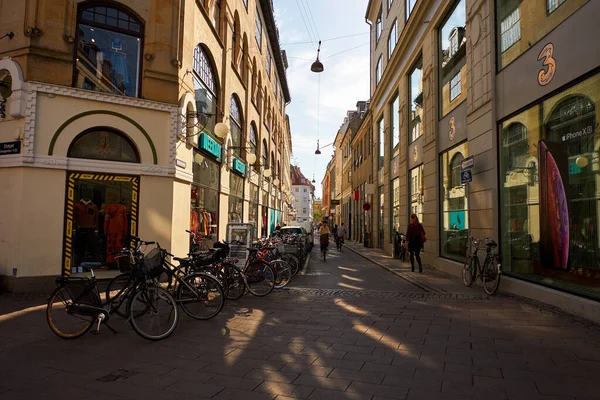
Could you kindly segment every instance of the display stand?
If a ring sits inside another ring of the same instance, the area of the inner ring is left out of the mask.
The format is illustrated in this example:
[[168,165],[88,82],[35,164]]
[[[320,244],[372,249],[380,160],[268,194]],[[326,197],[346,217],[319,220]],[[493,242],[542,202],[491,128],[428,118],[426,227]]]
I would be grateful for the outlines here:
[[249,257],[249,252],[246,248],[250,247],[254,240],[255,225],[251,223],[229,223],[227,226],[227,233],[226,240],[230,245],[230,257],[235,258],[240,260],[240,265],[245,265],[246,261]]

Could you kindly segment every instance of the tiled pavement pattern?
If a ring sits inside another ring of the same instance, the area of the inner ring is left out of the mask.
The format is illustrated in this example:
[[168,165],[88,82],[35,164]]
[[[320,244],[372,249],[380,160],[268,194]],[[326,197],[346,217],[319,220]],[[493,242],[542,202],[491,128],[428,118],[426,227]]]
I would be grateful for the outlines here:
[[[89,335],[73,341],[65,341],[55,337],[48,329],[40,299],[0,295],[0,399],[279,399],[450,399],[600,399],[600,328],[506,295],[488,299],[478,288],[457,294],[410,292],[308,288],[296,287],[274,293],[265,298],[246,296],[237,302],[227,303],[223,313],[213,320],[202,322],[183,317],[173,337],[156,343],[139,338],[123,320],[115,319],[116,335],[105,329],[97,336]],[[378,268],[366,263],[362,268]]]

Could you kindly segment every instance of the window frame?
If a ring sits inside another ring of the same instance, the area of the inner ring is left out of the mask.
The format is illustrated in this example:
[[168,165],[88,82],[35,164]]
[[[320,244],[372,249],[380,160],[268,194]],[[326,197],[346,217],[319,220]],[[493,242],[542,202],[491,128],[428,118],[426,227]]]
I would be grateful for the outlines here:
[[259,50],[262,54],[262,40],[263,26],[262,22],[258,8],[257,8],[256,12],[255,23],[255,38],[258,45]]
[[376,20],[375,33],[376,40],[376,44],[378,43],[380,38],[383,31],[383,24],[382,11],[382,7],[380,7],[378,15]]
[[382,77],[383,71],[383,66],[382,57],[380,54],[376,67],[376,87],[380,82]]
[[[405,0],[405,19],[407,22],[412,14],[412,12],[416,6],[418,0]],[[411,2],[413,2],[412,7],[411,6]]]
[[[505,52],[518,42],[519,42],[521,38],[520,21],[520,10],[518,6],[502,21],[500,21],[500,52],[503,53]],[[513,29],[518,31],[518,38],[505,47],[504,42],[505,34],[511,33]],[[503,31],[502,25],[510,18],[516,13],[518,13],[518,17],[507,29]]]
[[[390,32],[388,38],[388,60],[390,60],[393,54],[398,42],[398,38],[397,19],[394,19],[392,26],[390,29]],[[394,37],[394,42],[393,47],[391,44],[392,34]]]
[[[462,94],[462,89],[461,74],[459,70],[458,72],[455,76],[450,79],[449,93],[449,97],[451,103],[452,102]],[[453,90],[454,88],[458,88],[458,94],[457,92],[455,96],[453,96]],[[457,81],[454,80],[457,79]]]

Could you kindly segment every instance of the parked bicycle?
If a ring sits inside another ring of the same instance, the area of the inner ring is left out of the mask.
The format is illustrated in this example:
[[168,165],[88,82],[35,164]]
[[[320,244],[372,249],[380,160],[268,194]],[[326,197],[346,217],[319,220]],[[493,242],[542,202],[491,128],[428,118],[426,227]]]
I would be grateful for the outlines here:
[[126,254],[130,257],[131,267],[130,279],[131,283],[117,291],[117,294],[102,302],[93,269],[90,269],[91,277],[62,276],[56,279],[56,289],[49,298],[46,313],[47,321],[51,330],[58,336],[65,339],[73,339],[84,335],[96,324],[91,333],[98,333],[103,322],[111,331],[116,332],[108,323],[111,316],[126,302],[126,310],[124,314],[137,334],[149,340],[161,340],[171,335],[178,324],[179,315],[175,300],[169,292],[155,284],[157,278],[162,272],[162,261],[159,254],[144,255],[139,247],[155,243],[142,241],[134,236],[137,244],[134,250],[124,250],[120,255]]
[[[486,238],[482,240],[474,239],[471,235],[470,240],[470,247],[472,251],[467,253],[467,257],[465,261],[462,274],[464,283],[468,288],[478,277],[483,283],[485,292],[490,295],[495,294],[499,287],[501,275],[501,267],[500,256],[491,250],[498,248],[496,242],[490,238]],[[486,245],[486,256],[482,266],[480,262],[478,255],[482,241]]]

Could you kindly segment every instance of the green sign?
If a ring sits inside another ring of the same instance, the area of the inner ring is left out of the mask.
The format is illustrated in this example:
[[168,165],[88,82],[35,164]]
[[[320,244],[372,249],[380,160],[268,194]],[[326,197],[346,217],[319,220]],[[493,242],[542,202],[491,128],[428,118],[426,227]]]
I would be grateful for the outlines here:
[[232,165],[232,169],[237,172],[241,174],[241,175],[245,175],[246,169],[246,164],[236,157],[234,157],[233,160]]
[[218,159],[220,159],[221,155],[221,146],[213,139],[208,135],[206,133],[202,133],[199,138],[199,148],[203,150]]

